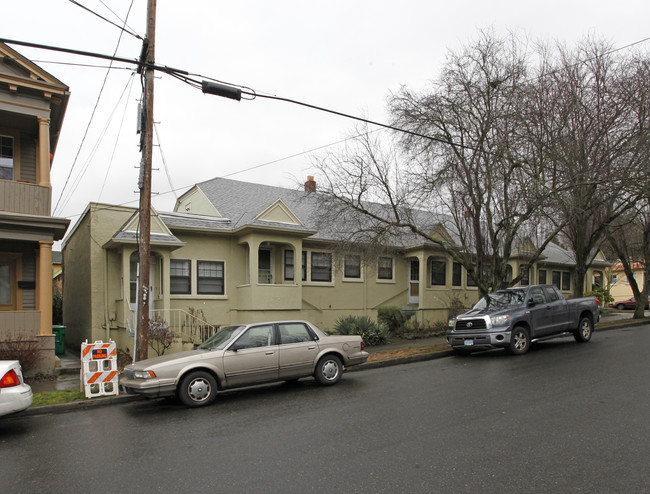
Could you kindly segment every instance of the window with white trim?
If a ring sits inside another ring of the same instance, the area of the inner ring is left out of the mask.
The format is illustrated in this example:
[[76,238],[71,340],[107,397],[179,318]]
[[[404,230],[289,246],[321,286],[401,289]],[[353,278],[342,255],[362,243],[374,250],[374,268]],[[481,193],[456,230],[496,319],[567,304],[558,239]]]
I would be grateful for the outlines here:
[[294,281],[294,274],[295,270],[294,265],[294,251],[288,249],[284,251],[284,281]]
[[349,254],[344,256],[344,278],[351,279],[361,279],[361,257],[362,256],[358,255]]
[[442,286],[446,285],[446,267],[447,263],[443,260],[431,260],[431,286]]
[[197,293],[201,294],[224,295],[224,263],[219,261],[197,261]]
[[182,259],[170,259],[170,294],[191,294],[191,261]]
[[319,252],[311,251],[311,273],[310,280],[316,282],[332,282],[332,254],[327,252]]
[[393,257],[378,257],[378,267],[377,278],[380,280],[393,280]]

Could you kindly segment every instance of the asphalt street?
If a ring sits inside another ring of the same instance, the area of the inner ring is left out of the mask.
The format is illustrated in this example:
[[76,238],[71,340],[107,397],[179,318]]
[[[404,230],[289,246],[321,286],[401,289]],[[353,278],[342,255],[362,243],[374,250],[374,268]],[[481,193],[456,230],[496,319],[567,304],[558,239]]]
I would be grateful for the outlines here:
[[293,385],[281,384],[223,393],[212,407],[185,410],[177,401],[151,400],[63,413],[9,418],[0,422],[0,475],[2,493],[63,492],[244,492],[248,493],[325,492],[650,492],[648,461],[650,454],[650,367],[646,356],[650,341],[650,326],[596,332],[590,344],[577,344],[570,337],[537,344],[525,357],[511,357],[500,351],[428,361],[346,374],[338,385],[324,389],[308,379]]

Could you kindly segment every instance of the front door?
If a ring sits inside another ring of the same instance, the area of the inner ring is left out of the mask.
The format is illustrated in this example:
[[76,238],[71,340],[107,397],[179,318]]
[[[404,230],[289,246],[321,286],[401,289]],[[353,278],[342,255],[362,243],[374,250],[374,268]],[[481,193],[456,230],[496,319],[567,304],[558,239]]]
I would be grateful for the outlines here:
[[415,259],[410,261],[410,268],[409,291],[409,304],[419,304],[419,259]]
[[[129,298],[130,308],[134,316],[133,320],[134,324],[137,310],[137,303],[139,296],[139,252],[134,252],[130,257],[130,269],[129,292]],[[153,305],[154,273],[155,269],[154,262],[155,257],[151,257],[149,278],[150,302],[149,306],[150,314],[150,318],[153,314]]]

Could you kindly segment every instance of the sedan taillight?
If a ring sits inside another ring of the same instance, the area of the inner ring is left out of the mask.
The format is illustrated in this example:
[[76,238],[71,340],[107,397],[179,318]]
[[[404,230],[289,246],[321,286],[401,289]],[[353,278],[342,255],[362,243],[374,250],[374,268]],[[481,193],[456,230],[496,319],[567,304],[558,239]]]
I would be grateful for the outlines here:
[[12,369],[4,375],[0,380],[0,388],[7,388],[17,386],[21,384],[18,376],[14,369]]
[[365,347],[364,343],[365,342],[361,341],[360,346],[360,350],[363,351]]

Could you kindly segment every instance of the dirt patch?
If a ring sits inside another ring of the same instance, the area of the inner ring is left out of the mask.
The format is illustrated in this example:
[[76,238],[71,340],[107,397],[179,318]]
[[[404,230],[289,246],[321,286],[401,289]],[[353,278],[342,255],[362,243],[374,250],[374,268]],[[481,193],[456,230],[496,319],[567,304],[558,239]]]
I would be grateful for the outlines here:
[[440,343],[438,344],[414,347],[409,347],[400,349],[371,353],[368,358],[367,362],[373,362],[406,357],[431,353],[434,353],[447,350],[451,347],[446,343]]

